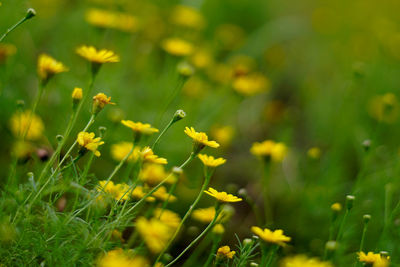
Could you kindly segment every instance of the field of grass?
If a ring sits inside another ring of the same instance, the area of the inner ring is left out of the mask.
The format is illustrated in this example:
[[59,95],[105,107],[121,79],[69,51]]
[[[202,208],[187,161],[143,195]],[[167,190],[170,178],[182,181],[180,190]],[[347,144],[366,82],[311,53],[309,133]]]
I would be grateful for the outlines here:
[[0,0],[0,266],[157,266],[313,267],[338,266],[400,266],[400,35],[399,1],[333,0],[320,1],[236,0]]

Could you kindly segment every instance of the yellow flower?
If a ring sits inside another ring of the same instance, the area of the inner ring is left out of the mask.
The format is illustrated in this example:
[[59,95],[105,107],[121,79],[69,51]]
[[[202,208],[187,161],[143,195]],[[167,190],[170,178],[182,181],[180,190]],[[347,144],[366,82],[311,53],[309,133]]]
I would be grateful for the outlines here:
[[358,254],[359,261],[364,263],[366,264],[370,264],[370,265],[374,264],[375,267],[375,264],[381,264],[383,260],[383,264],[385,264],[390,258],[391,257],[385,258],[380,255],[382,254],[377,253],[369,252],[367,254],[361,251],[361,252],[356,253]]
[[244,96],[249,96],[266,91],[270,88],[270,83],[268,79],[263,75],[262,74],[254,73],[256,74],[242,75],[238,77],[234,80],[232,85],[234,90],[241,94],[246,95]]
[[329,262],[320,261],[319,259],[315,258],[308,258],[307,256],[303,255],[297,255],[295,256],[287,257],[283,259],[280,266],[283,267],[333,267],[333,265]]
[[217,255],[216,253],[217,258],[223,258],[232,259],[236,252],[235,251],[231,251],[229,246],[222,246],[224,247],[220,247],[217,251]]
[[99,93],[93,97],[93,106],[92,111],[95,115],[96,114],[102,110],[107,104],[110,104],[115,105],[115,103],[111,102],[111,97],[106,97],[108,96],[103,93]]
[[213,168],[217,167],[225,163],[226,161],[227,160],[223,158],[219,158],[215,159],[213,156],[209,156],[204,154],[199,154],[198,157],[203,163],[205,166]]
[[63,65],[62,63],[57,61],[53,58],[46,54],[43,54],[39,55],[37,68],[38,74],[42,81],[45,82],[49,80],[54,74],[56,74],[68,71],[68,68]]
[[137,18],[125,13],[116,12],[112,12],[105,10],[96,9],[92,8],[87,11],[85,15],[85,18],[88,23],[94,26],[102,28],[110,28],[128,32],[135,32],[138,28],[138,22]]
[[215,216],[216,210],[215,212],[215,207],[209,207],[207,208],[200,208],[193,211],[191,217],[192,215],[192,218],[198,221],[206,224],[211,222]]
[[225,230],[224,226],[221,224],[217,224],[213,227],[212,232],[215,234],[220,235],[224,234]]
[[282,246],[287,242],[290,242],[291,238],[283,234],[283,230],[279,229],[274,231],[272,231],[266,228],[263,230],[256,226],[252,226],[254,227],[251,227],[252,232],[258,236],[264,241],[268,243],[271,243],[276,244]]
[[164,165],[168,163],[167,160],[168,159],[158,157],[158,156],[154,154],[154,153],[150,147],[147,146],[140,150],[140,153],[142,157],[144,162],[152,163],[157,164],[162,164]]
[[161,201],[165,201],[168,200],[170,202],[174,202],[178,199],[176,197],[168,193],[166,187],[162,186],[159,188],[154,192],[153,192],[152,196]]
[[[158,184],[168,176],[168,174],[163,166],[158,164],[146,164],[140,172],[139,175],[139,179],[148,184],[154,186]],[[167,180],[167,183],[172,184],[170,183],[174,183],[176,178],[172,175],[171,175],[170,179]]]
[[152,218],[148,220],[143,217],[139,217],[136,222],[136,228],[139,233],[145,242],[150,251],[154,254],[160,253],[166,246],[168,241],[172,235],[174,230],[167,225],[156,218]]
[[331,205],[331,210],[335,211],[336,212],[340,212],[342,209],[342,205],[339,203],[335,203]]
[[242,199],[232,195],[225,192],[219,192],[216,190],[210,187],[209,187],[208,191],[204,191],[204,192],[213,197],[217,199],[218,201],[223,202],[238,202],[242,201]]
[[84,148],[93,152],[95,156],[99,157],[101,155],[99,151],[97,150],[99,146],[104,144],[100,137],[95,138],[95,133],[81,132],[78,135],[77,140],[78,144],[83,148]]
[[27,110],[23,112],[18,112],[13,115],[10,120],[10,127],[13,134],[17,137],[21,138],[26,132],[26,139],[31,140],[37,140],[43,136],[44,126],[43,122],[41,118],[35,114],[31,114],[31,111]]
[[151,125],[146,123],[144,124],[140,122],[134,122],[130,120],[122,120],[121,123],[127,127],[132,129],[135,133],[141,134],[145,134],[147,135],[158,132],[159,130],[155,128],[152,128]]
[[194,49],[193,45],[190,43],[182,39],[176,38],[168,38],[163,41],[161,45],[162,47],[166,52],[175,56],[187,56],[193,53]]
[[[147,193],[147,189],[146,192],[142,186],[136,186],[133,190],[131,194],[132,198],[139,200],[143,198]],[[151,196],[150,196],[146,198],[146,201],[150,202],[154,202],[155,200],[155,198]]]
[[113,51],[104,49],[98,50],[94,47],[84,45],[78,48],[77,47],[76,53],[87,60],[91,62],[96,64],[111,63],[119,62],[120,61],[119,56],[114,53]]
[[310,148],[307,152],[307,154],[310,158],[314,159],[316,159],[320,158],[321,154],[321,152],[320,148],[316,147],[314,147]]
[[189,128],[187,127],[186,126],[184,132],[190,137],[193,139],[193,150],[196,154],[202,150],[205,146],[208,146],[214,148],[218,148],[220,145],[215,141],[209,141],[208,138],[207,134],[203,132],[196,132],[194,128],[192,127]]
[[135,256],[131,257],[121,249],[117,249],[109,251],[106,255],[105,255],[99,258],[97,265],[97,266],[102,267],[149,267],[150,265],[149,261],[145,258],[141,256]]
[[11,151],[12,155],[19,159],[25,159],[29,157],[34,150],[34,149],[30,142],[22,141],[17,141],[12,145],[12,149]]
[[129,185],[122,183],[124,184],[115,184],[111,181],[108,182],[105,180],[101,181],[99,181],[98,191],[106,193],[116,200],[121,200],[123,201],[128,199],[129,197],[128,190],[129,192]]
[[8,57],[16,53],[17,50],[15,46],[10,44],[0,44],[0,64],[4,63],[7,58]]
[[231,126],[219,126],[215,127],[212,127],[211,130],[211,136],[214,137],[217,142],[224,146],[229,146],[231,143],[234,136],[234,132],[235,132],[234,128]]
[[[132,142],[127,142],[123,141],[118,143],[111,146],[111,156],[114,160],[118,161],[122,161],[132,148],[133,144]],[[130,156],[129,155],[128,161],[137,161],[139,157],[140,147],[136,146],[135,146],[134,150]]]
[[163,210],[160,208],[158,208],[154,211],[153,216],[153,217],[158,219],[162,222],[170,227],[175,230],[179,225],[181,221],[181,219],[178,214],[169,210]]
[[71,96],[74,101],[78,101],[78,102],[82,99],[83,95],[83,91],[82,88],[75,87],[73,91]]
[[257,142],[253,144],[250,150],[251,153],[256,156],[259,156],[267,160],[271,159],[276,162],[281,162],[286,156],[287,152],[287,148],[285,144],[281,143],[277,143],[271,140],[267,140],[259,144],[258,142]]
[[170,19],[172,24],[189,28],[196,29],[201,29],[204,27],[205,23],[204,17],[202,15],[199,11],[191,7],[182,5],[178,5],[176,6],[175,6],[171,13]]

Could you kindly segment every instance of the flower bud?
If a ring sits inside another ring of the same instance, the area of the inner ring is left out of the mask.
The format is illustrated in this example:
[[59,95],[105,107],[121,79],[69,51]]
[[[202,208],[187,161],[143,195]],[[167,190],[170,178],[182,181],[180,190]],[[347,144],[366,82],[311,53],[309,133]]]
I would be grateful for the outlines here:
[[36,12],[33,8],[29,8],[27,11],[25,18],[25,19],[29,19],[35,16],[36,16]]
[[178,73],[184,77],[189,77],[193,75],[195,70],[194,70],[193,66],[188,63],[189,62],[184,61],[182,62],[180,62],[177,66]]
[[99,129],[100,134],[98,135],[101,137],[103,137],[107,129],[106,127],[102,126],[100,126]]
[[173,120],[173,122],[176,122],[182,119],[186,116],[186,114],[183,110],[179,109],[181,110],[177,110],[174,115]]
[[336,241],[332,240],[331,240],[327,242],[326,245],[325,244],[327,250],[333,251],[337,249],[338,245]]
[[258,267],[259,265],[259,264],[255,262],[251,262],[250,265],[250,267]]
[[249,238],[245,238],[243,241],[243,245],[245,246],[249,246],[249,245],[253,244],[253,240]]
[[371,145],[371,140],[367,139],[362,142],[362,146],[363,146],[365,151],[368,151]]
[[57,134],[56,139],[58,143],[62,142],[62,141],[64,137],[62,135],[58,135]]
[[371,215],[367,214],[363,215],[363,220],[364,224],[367,224],[371,219]]
[[80,102],[82,100],[83,94],[82,88],[75,87],[72,93],[73,108],[74,107],[75,109]]
[[23,100],[17,100],[16,104],[18,109],[23,109],[25,105],[25,101]]
[[355,201],[355,196],[351,195],[347,195],[346,198],[346,209],[349,210],[353,207],[354,199]]
[[379,253],[381,256],[381,258],[388,259],[389,257],[389,252],[385,251],[380,251]]

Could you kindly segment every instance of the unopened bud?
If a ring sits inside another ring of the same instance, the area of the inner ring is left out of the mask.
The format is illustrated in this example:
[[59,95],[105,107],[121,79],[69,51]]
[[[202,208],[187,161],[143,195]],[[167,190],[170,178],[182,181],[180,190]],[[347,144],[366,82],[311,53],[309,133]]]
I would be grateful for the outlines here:
[[82,88],[75,87],[72,93],[71,97],[72,97],[73,106],[75,109],[80,102],[82,100],[83,94]]
[[17,100],[16,104],[17,106],[17,108],[22,109],[23,109],[25,105],[25,101],[23,100]]
[[58,143],[62,142],[62,141],[64,137],[61,135],[57,135],[56,138],[57,142],[60,142]]
[[380,254],[382,258],[387,259],[389,258],[389,252],[385,251],[380,251],[379,254]]
[[181,62],[177,65],[178,73],[181,75],[185,77],[189,77],[193,75],[195,70],[194,70],[193,66],[188,63],[189,62],[184,61],[182,62]]
[[173,120],[173,122],[176,122],[182,119],[186,116],[186,114],[183,110],[179,109],[181,110],[177,110],[174,115]]
[[182,175],[183,173],[183,172],[182,168],[178,167],[177,168],[176,166],[172,168],[172,172],[177,175]]
[[258,267],[259,265],[259,264],[255,262],[251,262],[250,265],[250,267]]
[[106,127],[102,126],[99,127],[100,137],[103,137],[107,129]]
[[371,215],[367,214],[363,215],[363,220],[364,224],[367,224],[371,219]]
[[163,257],[163,259],[165,262],[169,262],[173,260],[173,256],[172,258],[171,254],[167,253],[165,253]]
[[28,19],[32,18],[32,17],[36,16],[36,12],[33,8],[29,8],[27,11],[25,18]]
[[363,146],[365,151],[368,151],[371,145],[371,140],[367,139],[362,142],[362,146]]
[[331,240],[327,242],[325,246],[326,246],[326,249],[332,251],[337,249],[337,242],[333,240]]
[[354,199],[355,201],[355,196],[351,195],[347,195],[346,198],[346,209],[349,210],[353,207]]
[[249,238],[245,238],[243,241],[243,245],[247,246],[253,244],[253,240]]

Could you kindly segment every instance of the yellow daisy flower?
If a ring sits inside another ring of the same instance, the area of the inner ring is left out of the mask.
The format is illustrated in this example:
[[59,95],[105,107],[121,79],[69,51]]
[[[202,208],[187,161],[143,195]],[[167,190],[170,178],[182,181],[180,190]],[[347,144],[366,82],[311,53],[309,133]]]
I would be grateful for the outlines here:
[[101,180],[103,181],[99,181],[98,191],[106,193],[110,196],[116,200],[120,200],[121,199],[123,201],[129,199],[129,195],[128,193],[129,189],[129,185],[125,184],[126,183],[118,184],[114,184],[113,181],[109,181],[108,184],[106,180]]
[[367,254],[361,251],[361,252],[356,253],[358,254],[359,261],[370,265],[374,264],[375,267],[375,263],[378,263],[382,261],[387,261],[391,258],[389,256],[387,259],[382,257],[381,254],[377,253],[369,252]]
[[170,227],[175,230],[179,225],[181,221],[181,219],[178,214],[169,210],[163,210],[160,208],[158,208],[154,211],[153,216],[153,217],[158,219]]
[[42,120],[38,115],[34,114],[31,115],[31,111],[27,110],[23,112],[18,112],[13,115],[10,120],[10,128],[14,136],[21,138],[26,133],[25,138],[29,140],[37,140],[43,136],[44,128],[44,124]]
[[173,8],[170,18],[171,23],[180,26],[195,29],[202,29],[205,25],[205,20],[201,13],[197,10],[191,7],[182,5],[178,5]]
[[102,110],[107,104],[115,105],[115,103],[111,102],[111,97],[106,97],[108,96],[103,93],[99,93],[93,97],[93,106],[92,111],[95,115],[96,114]]
[[10,44],[0,44],[0,64],[4,63],[8,57],[16,53],[17,50],[15,46]]
[[[152,186],[154,186],[158,184],[163,180],[169,175],[165,170],[164,166],[157,164],[146,164],[142,169],[139,174],[139,179],[148,184]],[[171,184],[175,182],[176,178],[172,175],[171,174],[171,178],[167,180],[167,183]]]
[[336,212],[340,212],[342,209],[342,205],[339,203],[337,202],[331,205],[331,210],[335,211]]
[[226,161],[226,159],[222,158],[216,158],[216,160],[213,156],[209,156],[204,154],[199,154],[198,157],[203,163],[205,166],[213,168],[217,167],[225,163]]
[[224,226],[221,224],[217,224],[213,227],[212,232],[215,234],[220,235],[224,234],[225,230]]
[[207,134],[203,132],[196,132],[194,128],[192,127],[185,127],[185,128],[184,132],[190,137],[193,139],[193,152],[196,154],[200,152],[205,146],[208,146],[214,148],[218,148],[220,145],[215,141],[209,141],[208,138]]
[[[136,186],[133,190],[131,194],[132,198],[137,199],[135,200],[139,200],[141,199],[147,194],[147,190],[142,186]],[[151,196],[150,196],[146,198],[146,201],[150,202],[154,202],[155,200],[155,198]]]
[[140,150],[140,153],[142,157],[144,162],[152,163],[156,164],[160,164],[164,165],[168,163],[167,160],[167,159],[156,156],[150,147],[147,146]]
[[194,49],[193,45],[190,43],[182,39],[176,38],[168,38],[163,41],[161,45],[164,50],[168,53],[175,56],[187,56],[193,53]]
[[217,252],[216,257],[221,259],[222,258],[232,259],[236,252],[231,250],[229,246],[223,246],[219,248],[218,248]]
[[252,228],[251,226],[251,231],[258,236],[264,241],[268,243],[271,243],[276,244],[282,246],[287,242],[290,242],[291,238],[283,234],[283,230],[279,229],[274,231],[272,231],[266,228],[263,231],[260,227],[254,226]]
[[85,15],[85,18],[88,23],[94,26],[102,28],[109,28],[127,32],[135,32],[138,28],[139,24],[137,18],[125,13],[115,12],[111,12],[107,10],[96,9],[92,8],[87,11]]
[[127,127],[130,128],[136,133],[149,135],[150,134],[158,132],[159,130],[155,128],[152,128],[150,124],[146,123],[136,122],[134,122],[130,120],[122,120],[121,123]]
[[139,217],[136,222],[136,228],[139,233],[143,239],[150,251],[154,254],[160,253],[166,246],[168,241],[172,235],[174,230],[164,223],[159,220],[155,218],[147,219],[143,217]]
[[43,83],[47,82],[53,75],[64,72],[68,71],[68,68],[64,66],[61,62],[59,62],[50,56],[46,54],[42,54],[40,55],[39,55],[37,67],[38,74]]
[[[87,150],[89,150],[93,152],[95,156],[99,157],[102,154],[97,150],[99,146],[104,144],[100,137],[95,138],[95,134],[92,132],[93,133],[84,132],[80,132],[78,135],[77,140],[78,144],[83,148]],[[85,151],[84,149],[83,152]]]
[[193,211],[191,215],[192,218],[200,222],[207,224],[211,222],[215,216],[216,211],[215,208],[216,207],[209,207],[207,208],[201,208],[194,210]]
[[283,259],[280,266],[283,267],[333,267],[333,266],[330,262],[320,261],[319,259],[315,258],[308,258],[307,256],[303,255],[294,255],[296,256],[287,257]]
[[232,85],[234,90],[241,94],[245,95],[246,96],[251,96],[268,90],[270,86],[270,82],[269,81],[264,75],[257,73],[253,74],[245,75],[241,75],[234,80]]
[[76,53],[87,60],[91,62],[96,64],[111,63],[119,62],[120,60],[119,56],[114,53],[113,51],[104,49],[98,50],[95,48],[96,47],[83,45],[78,48],[77,47]]
[[206,193],[211,196],[215,198],[220,202],[239,202],[243,200],[231,194],[229,194],[225,192],[219,192],[216,190],[210,187],[209,188],[207,191],[203,191]]

